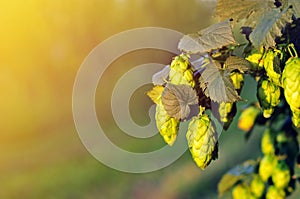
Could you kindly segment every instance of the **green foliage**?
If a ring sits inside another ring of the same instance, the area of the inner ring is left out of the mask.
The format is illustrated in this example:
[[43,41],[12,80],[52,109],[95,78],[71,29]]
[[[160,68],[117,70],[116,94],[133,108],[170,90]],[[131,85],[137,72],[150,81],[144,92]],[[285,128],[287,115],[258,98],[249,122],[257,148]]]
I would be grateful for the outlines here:
[[[257,86],[257,102],[252,102],[243,108],[238,121],[238,127],[246,132],[245,137],[249,138],[251,132],[257,124],[266,126],[261,142],[262,156],[255,161],[251,161],[235,167],[223,176],[218,186],[220,196],[231,189],[233,198],[284,198],[292,193],[295,188],[295,180],[299,179],[299,147],[300,115],[300,59],[293,43],[290,42],[289,27],[300,28],[297,24],[299,14],[300,2],[295,0],[284,0],[280,1],[266,0],[219,0],[213,17],[217,22],[211,26],[196,33],[186,35],[179,41],[178,48],[183,54],[175,57],[171,63],[170,68],[166,67],[160,72],[154,75],[154,85],[160,81],[162,92],[162,103],[157,103],[157,111],[161,112],[157,118],[158,128],[163,136],[172,135],[167,143],[173,143],[176,136],[175,130],[178,126],[180,121],[191,119],[186,136],[191,154],[198,167],[205,169],[211,161],[217,158],[218,140],[215,125],[205,111],[210,110],[215,118],[223,125],[223,129],[227,130],[236,114],[236,103],[243,100],[239,95],[243,87],[244,74],[248,74],[255,79]],[[201,56],[203,60],[201,65],[193,66],[190,60],[191,53]],[[164,126],[162,131],[162,124],[170,120],[177,121],[175,126]],[[150,95],[154,102],[160,100]],[[197,107],[195,111],[193,107]]]

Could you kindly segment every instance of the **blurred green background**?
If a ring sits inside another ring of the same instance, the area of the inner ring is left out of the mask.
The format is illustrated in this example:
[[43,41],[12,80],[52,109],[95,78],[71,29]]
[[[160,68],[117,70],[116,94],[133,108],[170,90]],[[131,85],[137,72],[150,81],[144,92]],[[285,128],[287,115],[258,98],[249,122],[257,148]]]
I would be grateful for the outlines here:
[[[79,140],[72,117],[72,90],[77,71],[84,59],[93,48],[102,41],[119,32],[138,27],[155,26],[173,29],[185,33],[195,32],[209,25],[214,3],[207,1],[185,0],[187,1],[173,0],[60,0],[47,1],[43,0],[14,0],[0,2],[0,87],[1,91],[0,118],[0,198],[7,199],[100,199],[121,199],[125,198],[142,199],[168,199],[217,198],[217,183],[223,173],[234,165],[259,154],[259,141],[261,129],[257,129],[255,134],[248,142],[244,142],[243,133],[236,129],[236,123],[232,125],[229,131],[222,134],[219,142],[220,148],[219,159],[211,164],[205,172],[196,167],[188,151],[172,165],[159,171],[143,174],[130,174],[117,171],[104,166],[90,155]],[[96,100],[101,98],[101,103],[97,104],[97,112],[108,113],[98,119],[104,127],[114,133],[108,136],[125,149],[137,151],[147,151],[164,145],[160,137],[156,136],[149,141],[129,138],[115,125],[110,110],[110,95],[115,81],[128,70],[138,64],[151,62],[168,63],[173,55],[161,51],[145,50],[131,53],[120,58],[105,72],[105,76],[100,82]],[[143,93],[151,86],[145,86],[137,90],[130,105],[133,119],[138,123],[143,125],[149,123],[148,110],[152,103]],[[253,89],[249,78],[249,89]],[[246,103],[241,101],[239,107]],[[247,98],[247,93],[242,94]],[[104,82],[106,86],[100,86]]]

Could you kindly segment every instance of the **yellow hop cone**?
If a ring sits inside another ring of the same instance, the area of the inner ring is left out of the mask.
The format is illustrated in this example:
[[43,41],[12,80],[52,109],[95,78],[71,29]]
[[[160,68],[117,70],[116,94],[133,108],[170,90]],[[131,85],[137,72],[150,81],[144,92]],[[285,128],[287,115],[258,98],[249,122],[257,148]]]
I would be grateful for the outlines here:
[[171,63],[170,68],[169,77],[170,83],[177,85],[180,84],[185,84],[190,85],[194,89],[195,83],[193,76],[193,70],[189,61],[189,57],[187,55],[183,54],[180,55],[175,57]]
[[264,155],[269,155],[267,154],[274,155],[275,151],[275,147],[274,144],[275,140],[275,136],[273,132],[268,128],[264,131],[262,138],[261,144],[261,148]]
[[238,72],[234,72],[236,71],[230,73],[230,77],[236,90],[241,90],[244,82],[244,77],[242,73]]
[[263,114],[265,118],[269,118],[272,114],[274,110],[274,106],[275,108],[280,102],[280,96],[281,92],[280,91],[280,87],[276,85],[272,82],[267,79],[261,78],[258,83],[257,93],[257,97],[261,106],[263,110]]
[[215,125],[210,119],[208,115],[204,114],[197,117],[193,117],[188,126],[188,130],[186,136],[188,143],[189,149],[195,162],[197,166],[204,170],[210,163],[212,159],[213,160],[217,158],[218,143],[217,145],[218,136],[216,132],[215,131]]
[[284,91],[284,95],[286,100],[289,105],[293,115],[292,116],[292,120],[294,124],[297,128],[300,128],[300,58],[290,58],[286,63],[282,75],[282,84]]
[[235,186],[232,191],[232,198],[235,199],[255,199],[256,197],[251,194],[250,189],[249,187],[244,184],[239,184]]
[[262,180],[265,182],[272,176],[273,172],[274,169],[277,163],[275,156],[271,155],[265,155],[262,159],[259,166],[259,174]]
[[260,198],[261,198],[264,192],[265,186],[265,184],[259,175],[255,175],[251,182],[250,187],[251,191],[255,197]]
[[176,140],[180,122],[174,118],[169,116],[165,110],[163,106],[161,101],[157,104],[156,108],[156,112],[155,117],[157,129],[158,129],[165,142],[169,145],[172,146],[175,141]]
[[258,108],[255,106],[250,106],[243,110],[239,118],[238,123],[238,127],[242,130],[246,131],[247,132],[251,130],[254,125],[256,118],[260,112],[259,108]]
[[221,122],[225,123],[229,122],[231,118],[228,117],[230,117],[229,115],[232,110],[233,106],[233,103],[227,102],[222,102],[219,104],[219,108],[220,120]]
[[266,194],[266,199],[285,199],[285,197],[286,195],[284,190],[276,188],[276,187],[272,185],[272,186],[269,187]]
[[263,65],[267,74],[267,75],[273,83],[279,86],[281,85],[280,80],[281,76],[281,72],[279,66],[279,62],[277,66],[276,64],[277,64],[275,60],[277,56],[282,52],[278,50],[269,49],[265,54],[263,58]]
[[291,178],[290,171],[288,165],[284,162],[279,160],[275,167],[273,171],[272,178],[272,180],[276,188],[277,187],[279,189],[283,189],[287,187],[289,183]]
[[246,57],[246,61],[247,60],[252,63],[252,65],[256,68],[262,68],[264,63],[263,61],[264,49],[262,46],[260,49],[260,51],[254,50],[250,55]]

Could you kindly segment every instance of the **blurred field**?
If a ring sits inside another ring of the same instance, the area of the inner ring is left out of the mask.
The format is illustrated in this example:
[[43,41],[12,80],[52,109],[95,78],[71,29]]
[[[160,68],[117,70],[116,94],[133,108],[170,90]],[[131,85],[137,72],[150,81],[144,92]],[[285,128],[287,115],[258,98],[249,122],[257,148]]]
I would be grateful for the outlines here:
[[[128,29],[147,26],[156,26],[173,29],[185,33],[194,32],[209,25],[210,7],[193,0],[182,1],[178,0],[108,0],[55,0],[51,1],[41,0],[14,0],[0,2],[0,87],[1,93],[0,114],[0,198],[7,199],[72,199],[84,199],[163,198],[168,199],[183,198],[216,198],[216,183],[224,171],[237,163],[255,155],[259,151],[256,140],[261,136],[258,132],[249,143],[233,142],[232,137],[243,141],[243,134],[233,126],[230,132],[222,134],[220,142],[220,158],[204,172],[195,167],[188,152],[171,166],[156,172],[138,175],[119,172],[106,167],[94,159],[86,150],[79,139],[72,119],[72,88],[77,71],[84,59],[95,46],[112,35]],[[129,55],[118,61],[109,69],[103,81],[111,84],[127,70],[139,63],[156,61],[167,64],[171,57],[169,53],[146,51]],[[145,124],[149,118],[145,116],[151,103],[143,94],[147,87],[143,87],[137,94],[136,105],[132,108],[133,116],[138,123]],[[112,84],[97,90],[97,98],[103,98],[103,103],[97,105],[97,111],[109,112],[110,97],[105,97],[111,92]],[[99,118],[104,125],[116,134],[111,136],[117,140],[122,133],[114,124],[111,114],[107,113],[106,117]],[[143,150],[146,141],[126,140],[120,144],[133,150]],[[163,144],[159,137],[147,145],[156,147]]]

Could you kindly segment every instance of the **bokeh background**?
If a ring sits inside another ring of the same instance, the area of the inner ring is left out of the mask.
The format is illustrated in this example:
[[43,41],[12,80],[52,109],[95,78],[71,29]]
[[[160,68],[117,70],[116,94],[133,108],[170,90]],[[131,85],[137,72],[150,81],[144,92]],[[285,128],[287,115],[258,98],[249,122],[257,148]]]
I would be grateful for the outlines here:
[[[0,2],[0,112],[0,198],[7,199],[103,199],[122,199],[127,198],[142,199],[172,199],[217,198],[217,183],[223,173],[234,165],[259,154],[259,140],[262,129],[258,129],[248,142],[245,142],[243,132],[238,131],[235,122],[228,132],[222,133],[219,143],[220,147],[219,159],[204,171],[196,167],[188,152],[172,165],[159,171],[143,174],[129,174],[110,169],[93,158],[82,145],[76,131],[72,116],[72,90],[77,71],[84,59],[93,48],[102,41],[119,32],[137,27],[155,26],[173,29],[185,33],[195,32],[209,25],[215,1],[191,0],[83,0],[14,0]],[[129,53],[115,61],[100,81],[96,98],[97,112],[102,113],[99,117],[100,122],[110,133],[109,137],[118,145],[128,150],[144,152],[163,146],[163,141],[159,136],[146,140],[128,138],[115,124],[110,111],[110,97],[114,84],[122,74],[138,64],[153,62],[167,64],[173,55],[164,51],[145,50]],[[148,110],[152,103],[144,94],[151,85],[146,85],[137,90],[132,98],[130,108],[133,118],[138,124],[145,125],[149,121]],[[245,91],[242,95],[250,99],[251,89],[255,92],[255,88],[250,87],[252,79],[248,79],[249,97]],[[239,108],[246,103],[241,101]]]

